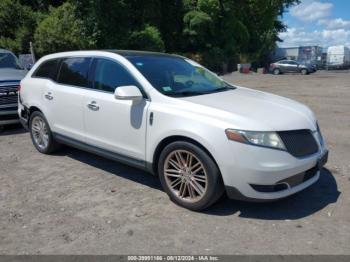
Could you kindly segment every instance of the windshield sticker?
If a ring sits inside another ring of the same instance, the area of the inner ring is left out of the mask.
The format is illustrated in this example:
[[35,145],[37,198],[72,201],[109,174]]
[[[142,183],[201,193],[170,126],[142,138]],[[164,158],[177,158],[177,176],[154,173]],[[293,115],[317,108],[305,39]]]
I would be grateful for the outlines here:
[[141,62],[137,62],[136,65],[139,66],[143,66],[143,63]]
[[169,86],[165,86],[161,88],[163,89],[163,91],[167,92],[172,91],[172,88]]

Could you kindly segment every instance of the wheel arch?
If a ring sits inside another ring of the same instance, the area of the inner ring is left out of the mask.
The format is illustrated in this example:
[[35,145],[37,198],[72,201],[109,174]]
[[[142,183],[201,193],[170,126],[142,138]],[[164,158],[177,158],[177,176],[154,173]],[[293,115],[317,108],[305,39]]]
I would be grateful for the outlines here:
[[211,153],[206,147],[196,140],[187,136],[179,135],[173,135],[167,137],[160,141],[154,151],[152,160],[152,164],[151,169],[152,167],[152,172],[156,175],[158,175],[158,161],[161,153],[165,147],[171,143],[180,141],[187,142],[191,143],[199,147],[205,152],[209,155],[217,166],[219,170],[221,170],[220,169],[215,159]]
[[30,108],[29,106],[28,113],[29,113],[28,117],[30,118],[30,116],[33,112],[38,111],[42,113],[43,113],[41,109],[36,106],[31,106]]

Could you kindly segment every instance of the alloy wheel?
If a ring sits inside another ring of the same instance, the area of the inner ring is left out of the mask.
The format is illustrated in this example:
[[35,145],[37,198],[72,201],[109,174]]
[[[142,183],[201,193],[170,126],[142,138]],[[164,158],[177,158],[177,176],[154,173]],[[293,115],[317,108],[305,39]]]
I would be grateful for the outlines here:
[[208,178],[207,173],[203,164],[194,154],[186,150],[175,150],[168,155],[164,163],[164,170],[165,180],[169,188],[175,196],[179,198],[184,201],[191,202],[197,202],[202,199],[205,194],[207,190],[208,184]]
[[36,115],[32,121],[31,129],[34,140],[37,146],[41,149],[46,149],[49,143],[49,135],[47,126],[45,122],[41,117],[37,116]]

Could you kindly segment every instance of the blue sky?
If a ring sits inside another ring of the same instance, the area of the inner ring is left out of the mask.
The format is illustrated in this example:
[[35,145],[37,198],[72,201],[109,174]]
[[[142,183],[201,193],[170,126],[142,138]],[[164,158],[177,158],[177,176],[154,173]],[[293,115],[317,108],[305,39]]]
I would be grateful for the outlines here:
[[284,23],[288,26],[287,31],[280,34],[280,38],[285,41],[278,45],[282,46],[317,45],[325,47],[333,45],[345,45],[350,46],[350,0],[302,0],[300,4],[291,8],[284,14],[283,19]]

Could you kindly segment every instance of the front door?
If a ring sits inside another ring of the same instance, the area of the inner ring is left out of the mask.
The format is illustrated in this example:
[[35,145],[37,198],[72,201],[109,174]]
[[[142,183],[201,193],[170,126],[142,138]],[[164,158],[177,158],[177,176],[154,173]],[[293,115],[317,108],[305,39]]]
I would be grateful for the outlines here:
[[289,61],[288,64],[288,72],[298,72],[298,64],[294,61]]
[[122,157],[127,157],[136,161],[144,161],[145,157],[146,118],[149,101],[145,99],[138,103],[128,100],[117,100],[114,96],[114,91],[118,86],[133,85],[138,86],[141,90],[141,87],[131,74],[120,64],[116,61],[105,58],[96,58],[93,63],[92,76],[92,89],[85,91],[84,106],[84,118],[87,143],[100,149],[108,151]]

